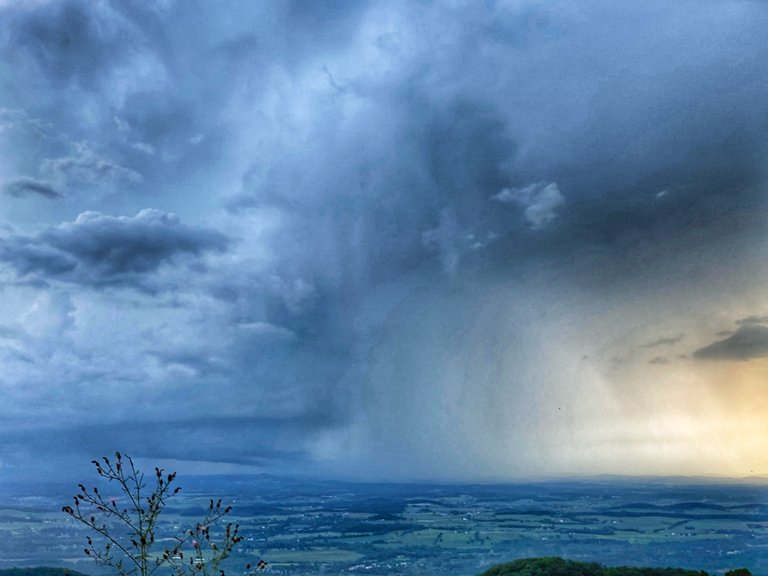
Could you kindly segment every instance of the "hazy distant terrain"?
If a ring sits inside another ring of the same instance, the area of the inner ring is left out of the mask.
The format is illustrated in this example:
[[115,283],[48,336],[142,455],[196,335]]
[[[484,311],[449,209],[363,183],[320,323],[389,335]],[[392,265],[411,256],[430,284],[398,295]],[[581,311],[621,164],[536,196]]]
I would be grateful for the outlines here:
[[[165,519],[165,530],[182,529],[195,521],[212,495],[234,503],[233,520],[241,524],[245,538],[238,557],[231,559],[230,573],[238,573],[246,562],[263,557],[275,574],[476,574],[496,563],[529,556],[557,556],[612,565],[673,566],[715,572],[744,566],[759,574],[768,574],[768,487],[755,485],[683,484],[660,481],[553,482],[507,485],[366,484],[285,480],[267,476],[251,477],[195,477],[180,482],[184,489]],[[73,495],[68,486],[5,486],[0,511],[0,568],[37,565],[60,565],[95,574],[96,566],[81,555],[85,533],[59,510]]]

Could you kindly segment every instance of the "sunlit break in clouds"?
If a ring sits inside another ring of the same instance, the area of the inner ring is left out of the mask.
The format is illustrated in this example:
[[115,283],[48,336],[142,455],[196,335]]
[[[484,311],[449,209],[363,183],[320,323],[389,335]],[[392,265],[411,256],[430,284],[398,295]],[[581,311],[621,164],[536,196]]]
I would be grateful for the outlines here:
[[361,479],[502,480],[533,476],[601,474],[749,476],[768,473],[768,58],[768,4],[745,0],[616,2],[595,0],[452,2],[164,2],[0,1],[0,448],[0,470],[6,479],[81,472],[93,456],[118,450],[191,472],[272,472]]

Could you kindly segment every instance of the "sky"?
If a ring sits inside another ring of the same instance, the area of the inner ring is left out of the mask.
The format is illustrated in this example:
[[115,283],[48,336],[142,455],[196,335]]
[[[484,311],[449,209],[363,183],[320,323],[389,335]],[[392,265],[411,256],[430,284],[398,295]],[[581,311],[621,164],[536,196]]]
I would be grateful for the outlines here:
[[94,457],[119,451],[189,473],[272,473],[369,480],[478,481],[593,474],[750,476],[768,473],[768,44],[768,3],[752,0],[580,0],[396,1],[1,0],[0,16],[0,478],[77,477]]

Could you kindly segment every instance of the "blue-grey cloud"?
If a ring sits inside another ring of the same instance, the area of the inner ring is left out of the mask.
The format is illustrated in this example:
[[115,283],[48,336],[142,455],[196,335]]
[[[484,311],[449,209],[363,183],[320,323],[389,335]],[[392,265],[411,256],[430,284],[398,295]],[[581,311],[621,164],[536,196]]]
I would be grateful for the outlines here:
[[768,357],[768,326],[749,323],[740,326],[732,335],[696,350],[694,354],[694,358],[709,360],[747,360],[758,358]]
[[24,177],[11,180],[3,184],[3,192],[12,196],[19,198],[29,196],[37,196],[49,199],[54,199],[62,197],[61,193],[57,190],[51,182]]
[[41,167],[43,172],[50,173],[72,183],[79,184],[97,184],[104,183],[129,184],[141,184],[145,178],[137,171],[117,164],[94,153],[87,145],[81,143],[74,146],[74,154],[70,156],[42,160]]
[[8,6],[4,9],[5,31],[0,38],[0,47],[6,59],[22,73],[38,74],[58,87],[65,87],[72,83],[79,84],[86,88],[98,88],[97,82],[118,62],[126,58],[133,51],[137,38],[126,21],[119,18],[118,13],[107,3],[96,5],[85,2],[67,0],[63,2],[44,2],[24,7]]
[[644,348],[655,348],[661,346],[670,346],[678,343],[683,339],[684,335],[680,334],[675,336],[661,337],[655,340],[646,343],[641,346]]
[[[230,417],[249,435],[269,411],[290,434],[265,439],[254,452],[298,453],[306,463],[350,461],[348,472],[401,465],[403,475],[467,474],[457,454],[502,473],[530,460],[541,440],[528,416],[578,386],[569,380],[588,371],[555,361],[575,348],[599,373],[601,352],[626,327],[664,319],[708,287],[714,292],[723,278],[753,278],[768,201],[763,193],[768,131],[768,55],[764,39],[768,10],[757,2],[646,2],[639,6],[600,0],[431,4],[399,2],[267,3],[127,2],[68,1],[1,4],[0,10],[0,151],[4,178],[21,173],[67,196],[60,202],[7,202],[0,212],[4,323],[17,334],[0,353],[6,389],[4,423],[53,402],[84,427],[93,415],[68,400],[74,392],[105,409],[112,422],[131,422],[126,403],[151,404],[148,421],[182,409],[214,439]],[[597,326],[605,321],[605,336],[575,338],[539,354],[571,326]],[[632,348],[676,345],[667,325],[633,338]],[[474,438],[509,439],[510,456],[502,463]],[[181,429],[198,440],[206,436],[188,428],[151,428],[169,443]],[[225,446],[218,459],[247,461],[246,448]],[[442,432],[443,452],[433,452],[435,430]],[[104,435],[120,441],[119,424]]]
[[737,320],[736,324],[741,326],[748,325],[764,325],[768,324],[768,316],[749,315],[750,316]]
[[[109,454],[117,441],[123,450],[135,457],[154,459],[158,458],[249,465],[269,465],[280,467],[309,456],[304,452],[295,448],[294,438],[336,424],[334,413],[317,413],[291,418],[245,418],[241,417],[209,418],[202,417],[170,419],[164,422],[136,420],[133,425],[127,426],[122,423],[105,423],[85,426],[72,422],[65,428],[32,433],[20,430],[3,435],[0,445],[1,452],[28,451],[38,453],[54,450],[65,458],[76,457],[83,448],[94,454]],[[157,440],[170,436],[177,439],[172,445]]]
[[492,195],[492,199],[505,204],[517,204],[523,207],[525,216],[533,229],[540,229],[554,220],[557,215],[557,211],[565,204],[565,200],[556,183],[539,182],[517,189],[504,188],[499,194]]
[[209,252],[221,252],[227,249],[228,241],[224,235],[211,230],[184,225],[173,215],[154,210],[143,210],[134,217],[113,217],[94,212],[81,213],[75,221],[48,228],[33,236],[11,236],[0,240],[0,259],[13,267],[20,278],[34,277],[90,286],[109,285],[143,285],[145,276],[154,272],[163,265],[173,263],[186,256],[200,256]]

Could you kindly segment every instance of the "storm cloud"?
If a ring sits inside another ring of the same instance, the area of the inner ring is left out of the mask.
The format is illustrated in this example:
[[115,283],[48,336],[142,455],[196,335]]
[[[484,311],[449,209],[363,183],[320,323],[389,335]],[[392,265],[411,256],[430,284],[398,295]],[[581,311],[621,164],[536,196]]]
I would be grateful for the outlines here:
[[642,345],[643,348],[654,348],[662,346],[671,346],[678,343],[683,339],[684,335],[681,335],[662,337]]
[[[70,1],[0,3],[0,178],[7,201],[0,206],[0,362],[4,373],[0,432],[14,430],[13,440],[0,445],[0,466],[22,475],[32,447],[61,430],[59,452],[67,445],[87,463],[95,452],[132,447],[137,456],[194,460],[193,450],[179,436],[222,446],[203,450],[206,459],[239,464],[249,471],[285,465],[306,472],[389,478],[497,478],[562,471],[692,469],[708,461],[653,448],[665,440],[647,435],[659,422],[682,421],[659,411],[684,384],[660,385],[674,370],[728,364],[695,362],[672,353],[651,358],[645,348],[676,351],[683,331],[699,359],[751,359],[764,356],[764,326],[748,314],[766,308],[761,299],[768,121],[767,6],[742,0],[623,3],[595,0],[422,3],[402,2],[142,3]],[[707,346],[717,329],[734,318],[744,318],[735,334]],[[156,442],[130,429],[137,405]],[[614,449],[621,434],[633,435],[632,450]],[[218,444],[239,430],[246,444]]]
[[768,325],[747,323],[739,327],[736,332],[726,338],[694,351],[694,357],[701,359],[718,360],[746,360],[757,358],[768,357]]
[[61,198],[62,194],[56,190],[54,186],[49,182],[30,178],[18,178],[5,183],[2,188],[5,193],[18,198],[29,196],[37,196],[49,199]]
[[207,252],[220,252],[226,250],[228,239],[218,232],[183,225],[176,216],[147,208],[133,217],[111,217],[95,212],[83,212],[75,221],[46,229],[35,236],[11,236],[0,240],[0,258],[12,266],[20,278],[38,277],[42,280],[53,280],[86,285],[121,284],[141,284],[143,277],[155,271],[164,264],[173,262],[185,256],[199,256]]

